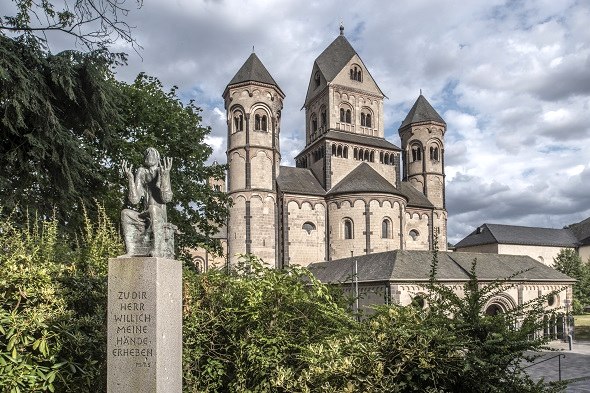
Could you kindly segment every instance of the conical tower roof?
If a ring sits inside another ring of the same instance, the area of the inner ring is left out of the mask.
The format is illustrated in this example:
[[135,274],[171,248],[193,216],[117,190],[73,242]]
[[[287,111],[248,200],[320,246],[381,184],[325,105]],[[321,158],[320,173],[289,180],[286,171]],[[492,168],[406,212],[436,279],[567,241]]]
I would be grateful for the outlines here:
[[282,93],[281,89],[258,57],[254,52],[253,52],[238,71],[228,84],[227,87],[237,84],[248,82],[257,82],[275,86]]
[[441,123],[446,125],[446,122],[442,118],[436,111],[422,94],[420,95],[414,104],[406,117],[402,123],[400,129],[410,124],[422,122],[426,122],[431,121]]

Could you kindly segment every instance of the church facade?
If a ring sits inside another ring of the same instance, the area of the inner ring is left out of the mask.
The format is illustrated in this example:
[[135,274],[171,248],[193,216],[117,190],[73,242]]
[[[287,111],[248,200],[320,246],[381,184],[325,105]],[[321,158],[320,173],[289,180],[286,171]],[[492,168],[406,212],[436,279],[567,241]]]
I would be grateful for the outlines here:
[[223,94],[227,116],[227,161],[228,165],[227,190],[232,202],[226,233],[228,263],[235,263],[239,254],[250,253],[277,267],[295,264],[301,265],[396,250],[433,250],[437,241],[439,250],[447,250],[447,213],[445,207],[444,141],[446,124],[421,93],[399,128],[401,148],[385,139],[383,103],[385,95],[360,57],[343,34],[342,27],[340,34],[318,57],[312,67],[307,93],[303,106],[305,110],[305,148],[295,157],[296,167],[281,166],[280,132],[281,128],[281,112],[285,95],[256,54],[252,53],[228,84]]

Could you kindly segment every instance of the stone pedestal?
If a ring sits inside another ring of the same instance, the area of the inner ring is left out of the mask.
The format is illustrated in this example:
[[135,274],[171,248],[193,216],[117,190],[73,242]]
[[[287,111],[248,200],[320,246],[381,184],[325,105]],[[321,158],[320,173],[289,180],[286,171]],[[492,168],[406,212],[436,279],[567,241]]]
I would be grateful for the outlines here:
[[108,393],[180,393],[182,389],[182,265],[180,261],[161,258],[141,257],[113,258],[109,260],[108,285],[108,327],[107,350],[108,374],[107,379]]

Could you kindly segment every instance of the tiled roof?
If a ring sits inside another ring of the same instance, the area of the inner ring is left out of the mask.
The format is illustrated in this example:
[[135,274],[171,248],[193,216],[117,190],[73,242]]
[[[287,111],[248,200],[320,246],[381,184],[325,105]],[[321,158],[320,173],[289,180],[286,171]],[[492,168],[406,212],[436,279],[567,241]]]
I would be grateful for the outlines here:
[[277,178],[277,182],[278,186],[282,192],[303,195],[308,195],[321,196],[325,195],[325,191],[318,181],[309,169],[284,166],[281,166],[279,170],[279,175]]
[[446,124],[442,118],[436,111],[422,94],[420,95],[414,104],[406,117],[401,124],[400,129],[410,124],[428,121],[432,121],[444,124]]
[[434,208],[434,205],[428,200],[424,194],[419,191],[410,184],[402,181],[400,185],[400,193],[405,196],[408,200],[408,206],[414,207]]
[[487,244],[504,244],[527,245],[545,246],[566,247],[574,247],[578,241],[570,229],[560,229],[529,227],[509,225],[493,224],[483,224],[462,240],[456,244],[456,248],[466,247]]
[[568,228],[573,234],[576,238],[580,244],[590,244],[590,217],[580,222],[569,225]]
[[356,53],[356,52],[344,35],[339,35],[318,57],[315,62],[325,78],[330,83],[344,67],[348,62]]
[[278,85],[268,71],[256,54],[252,53],[228,84],[228,86],[245,82],[259,82],[275,86],[280,89]]
[[353,194],[358,193],[379,193],[399,195],[405,197],[408,201],[408,206],[415,207],[433,208],[432,203],[420,192],[405,182],[401,182],[399,189],[382,176],[366,162],[362,162],[337,184],[328,191],[327,195]]
[[394,194],[399,194],[398,189],[394,187],[392,183],[385,179],[368,164],[366,162],[362,162],[337,184],[328,191],[328,195],[355,193],[364,192]]
[[[325,262],[314,263],[308,266],[316,278],[325,283],[340,283],[351,282],[353,262],[357,261],[357,272],[359,282],[365,282],[386,281],[390,282],[427,281],[430,276],[433,251],[426,251],[395,250],[387,252],[371,254]],[[521,256],[475,253],[462,253],[438,252],[437,278],[441,281],[456,281],[463,282],[468,280],[468,274],[475,258],[477,260],[476,271],[479,280],[486,281],[507,278],[514,274],[525,271],[515,276],[513,280],[521,280],[561,282],[573,282],[573,279],[527,256]]]

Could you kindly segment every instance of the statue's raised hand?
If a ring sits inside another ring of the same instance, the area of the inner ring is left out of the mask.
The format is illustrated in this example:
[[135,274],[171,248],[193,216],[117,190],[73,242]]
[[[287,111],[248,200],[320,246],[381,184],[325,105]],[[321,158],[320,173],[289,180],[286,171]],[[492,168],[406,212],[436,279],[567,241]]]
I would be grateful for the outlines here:
[[168,157],[162,159],[160,164],[161,170],[164,173],[169,173],[172,167],[172,165],[173,159]]
[[122,168],[124,173],[126,174],[128,178],[133,179],[132,166],[126,161],[128,160],[122,160]]

